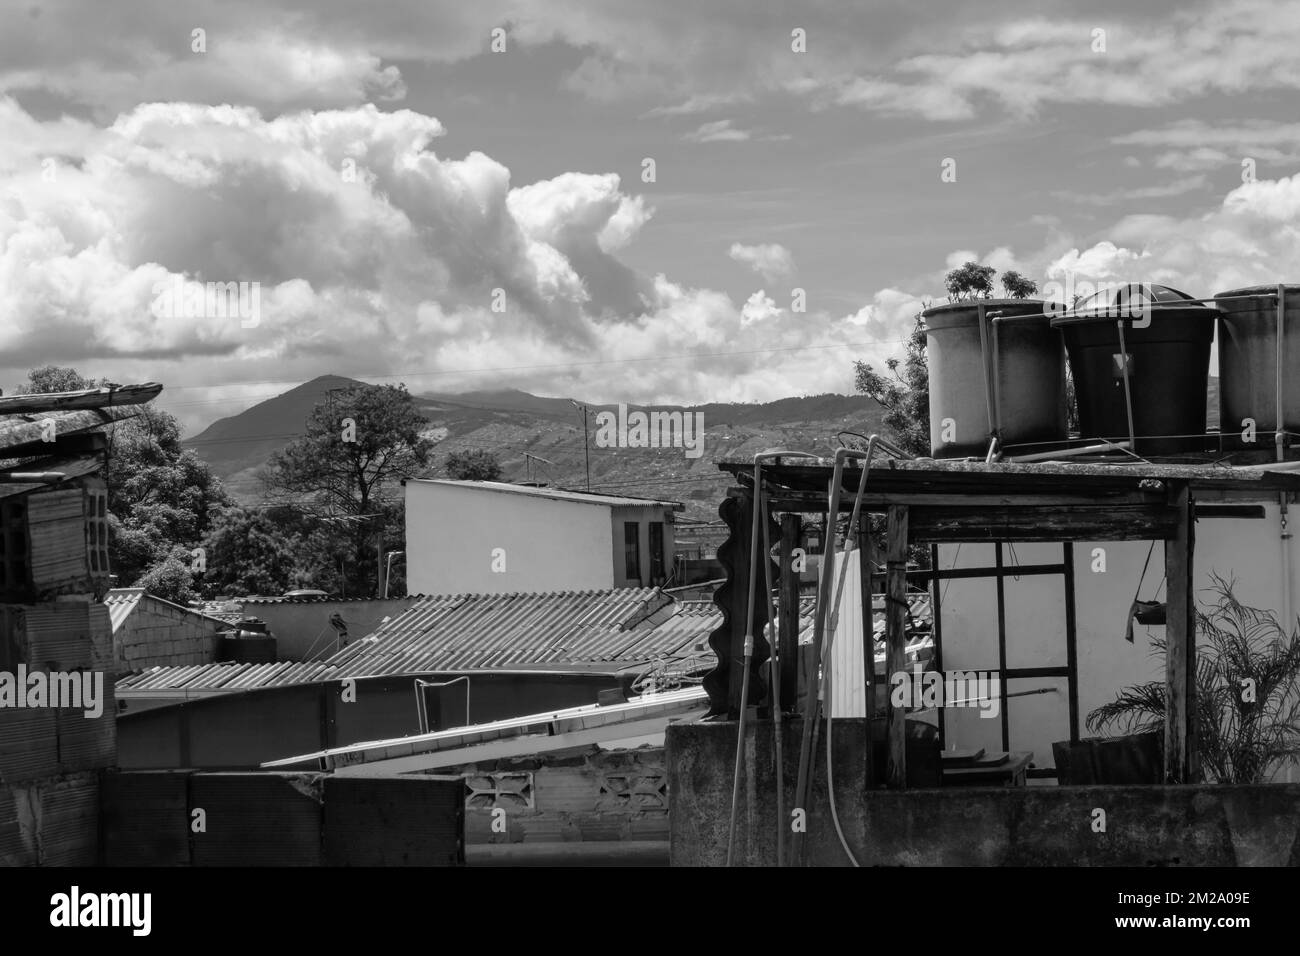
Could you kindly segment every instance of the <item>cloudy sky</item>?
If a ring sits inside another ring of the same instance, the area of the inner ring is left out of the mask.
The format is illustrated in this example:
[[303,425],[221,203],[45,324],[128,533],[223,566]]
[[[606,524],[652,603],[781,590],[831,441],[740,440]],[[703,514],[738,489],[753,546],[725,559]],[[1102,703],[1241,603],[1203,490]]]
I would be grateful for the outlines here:
[[[1202,296],[1242,284],[1296,280],[1300,222],[1300,3],[1222,0],[1209,3],[861,2],[474,0],[127,0],[0,2],[0,386],[11,390],[33,365],[60,363],[119,381],[163,381],[167,405],[192,429],[327,371],[434,392],[509,387],[605,402],[756,400],[852,389],[852,361],[896,354],[921,300],[943,298],[942,273],[970,258],[1037,279],[1160,281]],[[258,283],[258,321],[159,308],[159,291],[178,281]]]

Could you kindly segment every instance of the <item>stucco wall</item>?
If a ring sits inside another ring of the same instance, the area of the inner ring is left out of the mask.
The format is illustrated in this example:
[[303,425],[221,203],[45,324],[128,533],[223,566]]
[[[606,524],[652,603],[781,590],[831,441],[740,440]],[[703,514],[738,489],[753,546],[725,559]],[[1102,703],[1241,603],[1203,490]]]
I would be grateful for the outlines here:
[[347,624],[350,641],[366,636],[376,630],[385,617],[395,616],[409,608],[417,600],[408,596],[386,600],[277,602],[245,602],[242,609],[245,616],[259,618],[265,622],[276,639],[277,659],[281,661],[320,660],[339,649],[338,633],[328,622],[332,614],[339,613]]
[[[410,593],[438,594],[535,592],[604,589],[615,587],[611,561],[612,539],[610,507],[526,495],[410,480],[405,484],[407,585]],[[493,571],[494,549],[504,549],[505,571]]]
[[[673,514],[668,508],[650,507],[616,507],[611,509],[612,526],[613,578],[615,587],[650,587],[663,584],[672,572],[675,544]],[[638,528],[640,578],[629,578],[626,573],[626,559],[624,543],[624,527],[628,524],[636,524]],[[663,576],[656,580],[651,573],[650,526],[652,522],[663,522],[664,534],[662,557]]]
[[[1080,735],[1089,736],[1084,722],[1089,711],[1113,699],[1118,690],[1139,682],[1164,679],[1164,657],[1152,654],[1151,638],[1162,636],[1165,627],[1134,624],[1134,643],[1124,640],[1128,609],[1136,594],[1151,542],[1077,542],[1074,547]],[[1264,519],[1201,517],[1196,524],[1194,571],[1198,602],[1210,598],[1211,572],[1237,580],[1236,595],[1244,603],[1282,613],[1283,585],[1278,503],[1274,502],[1233,502],[1265,506]],[[1005,591],[1008,668],[1066,665],[1065,609],[1062,575],[1007,577]],[[942,624],[944,669],[998,669],[996,592],[993,578],[943,581]],[[1037,678],[1009,682],[1008,693],[1052,685],[1058,692],[1006,700],[1012,750],[1033,750],[1037,767],[1052,767],[1051,742],[1069,738],[1068,695],[1064,678]],[[1000,720],[979,719],[976,710],[947,710],[947,746],[1001,748]],[[940,568],[994,566],[993,544],[941,545]],[[1062,545],[1052,543],[1020,543],[1003,550],[1006,566],[1062,562]],[[1145,600],[1165,599],[1163,544],[1156,543],[1139,596]],[[1292,592],[1300,596],[1300,545],[1294,537],[1289,542]],[[1276,779],[1300,781],[1292,768]],[[1292,506],[1291,521],[1300,520],[1300,510]]]

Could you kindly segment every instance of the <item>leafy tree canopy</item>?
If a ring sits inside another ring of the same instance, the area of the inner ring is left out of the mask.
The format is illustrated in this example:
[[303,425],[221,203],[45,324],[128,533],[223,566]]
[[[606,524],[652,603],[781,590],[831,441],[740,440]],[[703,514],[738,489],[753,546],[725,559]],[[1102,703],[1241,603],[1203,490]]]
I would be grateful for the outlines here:
[[446,461],[447,475],[454,480],[470,480],[497,481],[501,477],[502,469],[498,460],[492,453],[482,450],[459,451],[450,454]]

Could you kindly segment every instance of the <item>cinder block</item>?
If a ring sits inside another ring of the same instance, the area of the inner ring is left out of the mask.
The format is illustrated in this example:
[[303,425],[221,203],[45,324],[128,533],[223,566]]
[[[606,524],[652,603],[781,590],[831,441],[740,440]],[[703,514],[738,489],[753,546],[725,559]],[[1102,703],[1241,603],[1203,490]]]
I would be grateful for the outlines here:
[[324,837],[326,865],[338,866],[456,866],[464,862],[464,786],[461,778],[414,776],[385,778],[327,777],[324,782]]
[[190,866],[190,818],[187,799],[188,772],[140,772],[106,773],[102,779],[100,797],[103,854],[105,866]]

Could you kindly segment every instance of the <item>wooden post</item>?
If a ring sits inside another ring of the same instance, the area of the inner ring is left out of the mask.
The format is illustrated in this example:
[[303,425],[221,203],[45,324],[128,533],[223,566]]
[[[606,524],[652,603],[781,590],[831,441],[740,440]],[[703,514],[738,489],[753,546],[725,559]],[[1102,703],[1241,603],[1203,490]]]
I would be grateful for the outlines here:
[[780,700],[784,711],[799,709],[798,697],[800,685],[798,680],[799,598],[799,572],[794,569],[793,551],[798,548],[803,520],[797,512],[782,515],[781,529],[778,624],[780,655]]
[[1198,778],[1199,762],[1196,752],[1195,713],[1196,640],[1193,583],[1194,530],[1192,522],[1192,507],[1188,485],[1184,484],[1173,492],[1179,516],[1177,533],[1165,541],[1165,554],[1167,589],[1166,654],[1165,783],[1192,783]]
[[[761,566],[754,565],[752,558],[754,539],[752,519],[753,498],[751,492],[738,497],[737,522],[731,539],[735,545],[731,555],[732,568],[730,600],[731,616],[730,667],[728,693],[728,711],[731,719],[739,719],[744,674],[744,647],[749,611],[749,586],[751,574],[762,575]],[[763,698],[765,690],[756,679],[757,666],[767,657],[758,658],[759,639],[756,635],[750,669],[749,702],[755,702]],[[756,586],[754,594],[755,610],[753,626],[756,632],[760,632],[765,615],[766,603],[762,602],[763,612],[758,612],[760,594]]]
[[865,514],[861,516],[858,534],[858,553],[860,568],[860,589],[862,605],[862,636],[864,682],[863,689],[866,733],[865,756],[865,784],[867,788],[875,787],[874,770],[874,749],[872,737],[872,720],[875,709],[874,674],[874,641],[872,597],[872,544],[869,515]]
[[[906,570],[908,550],[908,507],[900,505],[891,505],[888,510],[887,523],[885,609],[886,621],[886,677],[885,692],[888,696],[890,677],[906,670],[906,633],[907,591]],[[906,787],[906,709],[894,705],[890,694],[886,725],[888,750],[886,782],[890,789],[902,789]]]

